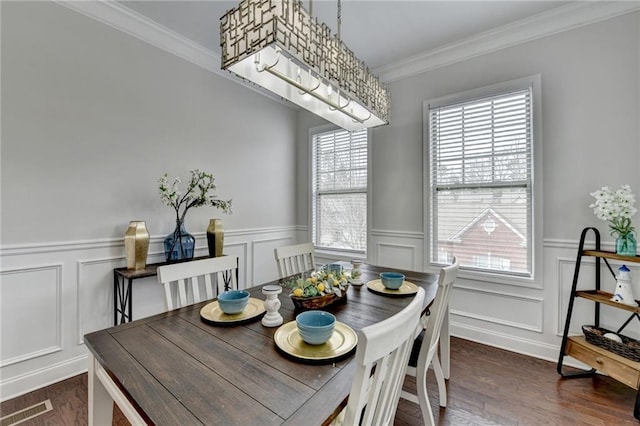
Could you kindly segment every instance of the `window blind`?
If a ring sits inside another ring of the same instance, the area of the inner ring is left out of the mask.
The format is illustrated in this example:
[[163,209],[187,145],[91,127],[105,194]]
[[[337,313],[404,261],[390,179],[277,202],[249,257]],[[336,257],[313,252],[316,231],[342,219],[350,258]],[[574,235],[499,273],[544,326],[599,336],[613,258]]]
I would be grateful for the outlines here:
[[312,216],[313,242],[318,247],[349,250],[362,252],[366,250],[367,187],[368,141],[368,133],[366,129],[353,132],[342,130],[314,134],[312,138],[313,148],[313,191]]
[[431,221],[431,263],[449,263],[454,255],[465,268],[519,275],[532,276],[532,202],[533,166],[531,87],[452,104],[429,108],[429,125],[428,130],[430,163]]

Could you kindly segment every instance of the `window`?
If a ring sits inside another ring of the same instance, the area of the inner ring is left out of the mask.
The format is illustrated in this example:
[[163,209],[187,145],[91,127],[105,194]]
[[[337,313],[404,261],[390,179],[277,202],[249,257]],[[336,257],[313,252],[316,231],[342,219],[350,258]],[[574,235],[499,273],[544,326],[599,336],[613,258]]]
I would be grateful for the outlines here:
[[367,129],[351,132],[340,129],[336,130],[312,133],[312,241],[317,248],[333,249],[364,253],[367,245],[367,195],[368,133]]
[[447,263],[456,256],[462,268],[529,278],[533,276],[533,201],[534,197],[533,158],[533,83],[537,78],[527,78],[492,87],[425,102],[425,129],[428,142],[428,193],[430,207],[427,214],[430,226],[430,263],[435,264]]

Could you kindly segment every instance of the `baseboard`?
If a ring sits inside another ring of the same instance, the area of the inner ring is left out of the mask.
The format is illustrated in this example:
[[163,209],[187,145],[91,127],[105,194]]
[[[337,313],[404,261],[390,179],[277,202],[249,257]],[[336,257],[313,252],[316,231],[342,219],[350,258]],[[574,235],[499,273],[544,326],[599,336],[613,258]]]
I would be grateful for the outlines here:
[[[465,324],[451,323],[450,330],[451,336],[457,337],[478,343],[521,354],[557,363],[559,352],[559,346],[548,344],[534,340],[521,338],[493,331],[471,326]],[[584,364],[578,363],[567,357],[566,365],[578,368],[586,368]]]
[[85,354],[74,358],[17,376],[13,377],[9,379],[0,381],[0,402],[15,398],[41,388],[88,371],[88,356]]

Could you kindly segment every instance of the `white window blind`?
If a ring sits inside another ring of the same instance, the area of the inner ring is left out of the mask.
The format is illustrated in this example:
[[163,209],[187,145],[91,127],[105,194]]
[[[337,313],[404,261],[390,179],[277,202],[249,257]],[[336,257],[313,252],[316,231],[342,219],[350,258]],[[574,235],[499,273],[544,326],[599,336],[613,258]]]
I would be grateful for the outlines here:
[[312,165],[313,171],[312,187],[313,189],[312,214],[313,242],[316,247],[359,252],[366,252],[367,214],[367,191],[368,133],[366,129],[352,132],[340,130],[318,133],[312,135],[313,155]]
[[532,107],[532,91],[529,87],[448,105],[428,106],[431,210],[430,215],[431,241],[431,263],[438,263],[456,256],[462,267],[512,275],[532,276],[532,204],[533,184]]

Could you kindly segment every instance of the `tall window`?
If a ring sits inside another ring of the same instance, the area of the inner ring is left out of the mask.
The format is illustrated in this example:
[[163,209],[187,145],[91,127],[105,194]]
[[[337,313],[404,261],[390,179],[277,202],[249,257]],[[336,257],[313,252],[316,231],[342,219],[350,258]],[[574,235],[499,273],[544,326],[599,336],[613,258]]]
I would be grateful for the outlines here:
[[368,133],[366,129],[350,132],[341,129],[312,134],[312,224],[313,242],[316,247],[365,253],[367,240],[367,175],[368,153]]
[[463,268],[518,276],[531,277],[533,273],[533,145],[532,80],[528,79],[508,88],[493,87],[489,92],[467,98],[455,96],[426,103],[428,150],[430,168],[429,185],[430,208],[431,263],[449,262],[455,255]]

